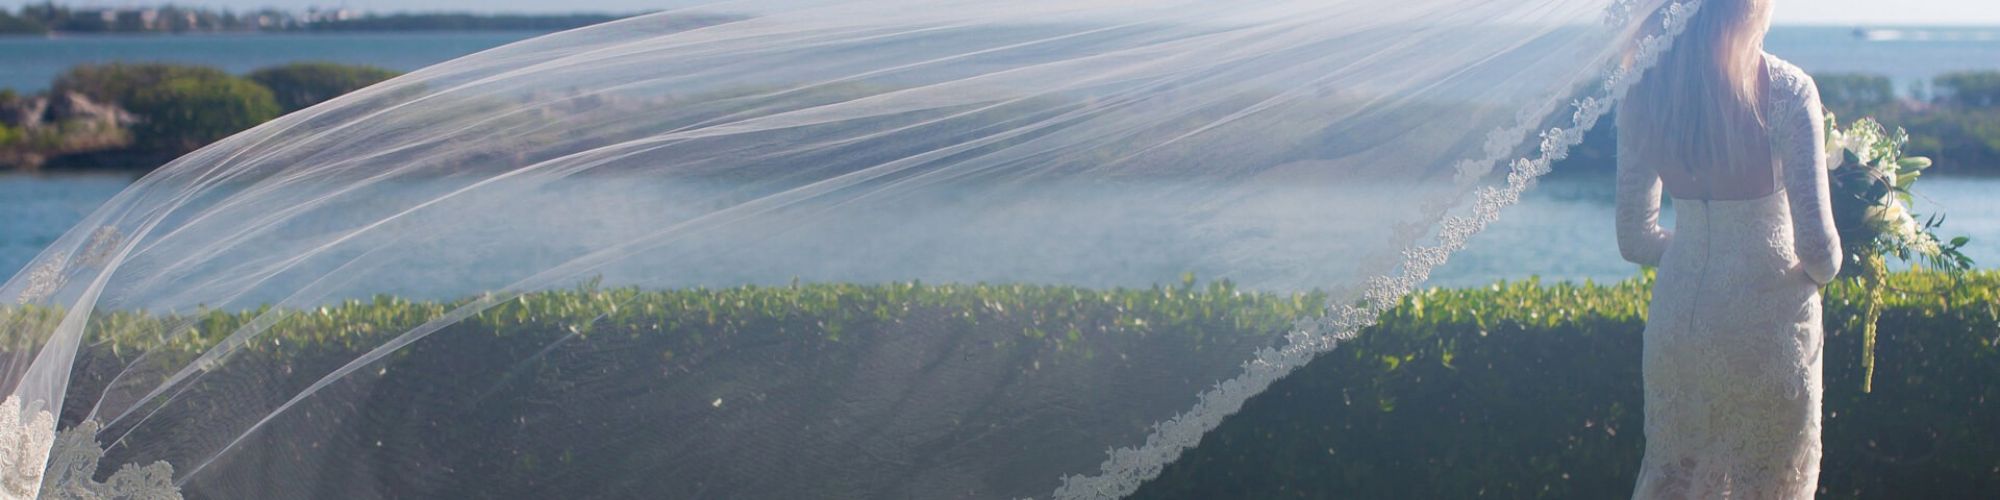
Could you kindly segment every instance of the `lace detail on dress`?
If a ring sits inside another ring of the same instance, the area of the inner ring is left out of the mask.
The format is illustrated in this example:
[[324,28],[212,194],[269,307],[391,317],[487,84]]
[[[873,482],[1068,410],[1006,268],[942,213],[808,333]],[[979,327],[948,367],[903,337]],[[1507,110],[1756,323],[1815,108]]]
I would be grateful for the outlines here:
[[9,500],[37,498],[55,500],[178,500],[182,497],[173,481],[173,468],[164,461],[142,467],[126,464],[102,483],[93,480],[104,452],[95,439],[101,425],[91,420],[56,435],[53,415],[47,410],[22,408],[18,396],[9,396],[0,406],[0,468],[0,497]]
[[1824,115],[1816,86],[1808,74],[1801,69],[1767,54],[1766,61],[1771,70],[1770,108],[1767,112],[1771,118],[1773,150],[1779,157],[1789,198],[1795,248],[1802,269],[1818,284],[1827,284],[1837,275],[1842,259],[1840,243],[1832,214],[1825,151]]
[[1647,449],[1636,499],[1809,499],[1816,485],[1820,448],[1821,347],[1820,304],[1816,283],[1788,270],[1796,260],[1784,192],[1753,200],[1727,201],[1677,200],[1676,237],[1662,260],[1644,338],[1643,370],[1645,375]]
[[[1772,57],[1773,89],[1769,98],[1773,147],[1781,156],[1786,188],[1758,199],[1722,201],[1676,200],[1677,217],[1671,239],[1660,242],[1659,267],[1643,341],[1646,451],[1635,499],[1810,499],[1816,490],[1821,452],[1822,339],[1819,285],[1837,270],[1838,246],[1827,212],[1827,186],[1820,152],[1818,104],[1809,79],[1796,69]],[[1628,216],[1624,209],[1629,202],[1642,214],[1657,212],[1658,184],[1621,181],[1621,243],[1627,225],[1637,225],[1638,235],[1657,228],[1656,219]],[[1634,172],[1642,170],[1642,158],[1631,160]],[[1623,198],[1653,196],[1651,203]]]

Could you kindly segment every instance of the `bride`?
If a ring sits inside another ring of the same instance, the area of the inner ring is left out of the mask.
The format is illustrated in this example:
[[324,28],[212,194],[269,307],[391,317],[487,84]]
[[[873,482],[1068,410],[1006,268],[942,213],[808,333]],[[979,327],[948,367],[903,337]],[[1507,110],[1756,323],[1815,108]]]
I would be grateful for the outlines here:
[[[1830,211],[1824,156],[1823,117],[1815,85],[1802,70],[1762,51],[1772,0],[1713,0],[1692,18],[1680,41],[1636,87],[1618,114],[1618,242],[1625,259],[1659,269],[1643,345],[1646,448],[1635,498],[1812,498],[1817,484],[1821,451],[1822,351],[1820,288],[1836,275],[1842,255]],[[1678,214],[1671,232],[1659,224],[1662,185]]]

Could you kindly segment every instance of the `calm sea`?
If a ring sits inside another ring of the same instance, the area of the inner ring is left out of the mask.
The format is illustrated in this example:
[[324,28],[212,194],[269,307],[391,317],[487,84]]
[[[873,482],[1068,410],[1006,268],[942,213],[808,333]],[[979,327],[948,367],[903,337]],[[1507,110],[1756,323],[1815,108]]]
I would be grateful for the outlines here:
[[[1638,269],[1622,260],[1616,247],[1611,182],[1609,178],[1560,178],[1544,181],[1435,274],[1431,284],[1445,286],[1478,286],[1497,280],[1539,276],[1546,280],[1576,280],[1615,281],[1632,277]],[[10,276],[103,201],[120,191],[133,177],[124,175],[85,175],[33,176],[0,174],[0,252],[0,276]],[[1918,213],[1942,210],[1950,215],[1946,236],[1971,236],[1975,241],[1967,252],[1987,268],[2000,267],[2000,196],[2000,178],[1931,177],[1919,185]],[[671,211],[689,209],[681,200],[701,197],[677,195],[672,186],[635,186],[644,182],[616,182],[578,187],[583,193],[568,192],[544,201],[513,204],[536,208],[551,203],[616,203],[617,207],[598,207],[604,213]],[[1185,241],[1150,241],[1149,234],[1126,234],[1083,245],[1107,255],[1149,256],[1168,246],[1202,247]],[[1073,265],[1131,268],[1128,276],[1108,271],[1111,284],[1144,286],[1131,280],[1170,280],[1186,268],[1166,269],[1136,257],[1111,263],[1089,262],[1090,256],[1081,256]],[[1069,198],[1076,206],[1053,200],[1047,210],[1060,213],[1114,213],[1121,193],[1105,193],[1101,196]],[[765,276],[739,266],[718,266],[733,269],[732,274],[694,273],[693,283],[782,282],[798,273]],[[588,240],[593,233],[568,234],[569,227],[553,222],[522,222],[511,227],[542,232],[530,241],[566,242]],[[416,294],[453,295],[426,287],[455,290],[479,275],[471,276],[427,276],[409,289]],[[893,261],[886,268],[851,271],[856,280],[885,281],[909,279]],[[1232,269],[1249,269],[1312,264],[1280,262],[1290,255],[1273,255],[1271,262],[1236,262]],[[1307,248],[1338,248],[1340,230],[1327,230],[1328,240],[1290,242]],[[1313,275],[1336,274],[1346,267],[1330,261],[1323,269],[1297,269]],[[1302,207],[1324,193],[1291,193]],[[539,209],[502,218],[513,221],[534,221]],[[498,260],[537,258],[537,248],[517,248],[522,254]],[[1005,276],[978,275],[966,280],[1007,280]],[[1306,217],[1283,224],[1313,224],[1319,217]],[[933,270],[923,276],[954,276],[950,270]],[[464,245],[479,247],[476,236]],[[1144,233],[1144,228],[1114,227]],[[592,227],[614,223],[594,220]],[[1006,268],[1005,262],[984,267]]]
[[1903,90],[1947,72],[1977,70],[2000,70],[2000,27],[1965,27],[1931,28],[1924,27],[1855,29],[1832,27],[1776,27],[1767,37],[1767,50],[1813,73],[1863,73],[1890,76]]
[[[245,34],[29,37],[0,37],[0,87],[32,92],[45,88],[52,78],[74,64],[111,61],[167,61],[211,65],[240,73],[267,66],[301,60],[318,60],[371,65],[407,71],[536,35],[532,32],[466,32],[438,33]],[[1776,27],[1768,38],[1767,49],[1813,72],[1854,72],[1884,74],[1905,85],[1951,71],[2000,69],[2000,28],[1883,28],[1861,33],[1850,27]]]
[[[236,72],[297,60],[327,60],[409,70],[535,35],[535,33],[473,33],[274,35],[123,36],[0,39],[0,86],[33,91],[44,87],[55,74],[76,63],[121,60],[174,61],[215,65]],[[1437,285],[1475,285],[1498,279],[1538,275],[1544,278],[1614,280],[1631,276],[1635,270],[1618,257],[1611,224],[1611,200],[1607,182],[1560,180],[1541,186],[1437,274]],[[1769,37],[1769,50],[1815,72],[1862,72],[1888,75],[1905,85],[1948,71],[2000,68],[2000,28],[1907,29],[1861,35],[1849,28],[1779,27]],[[123,188],[133,178],[120,175],[25,176],[0,174],[0,277],[10,276],[91,209]],[[2000,179],[1933,178],[1925,180],[1923,209],[1942,208],[1951,214],[1948,234],[1973,236],[1977,242],[1971,252],[1986,267],[2000,266],[2000,196]]]

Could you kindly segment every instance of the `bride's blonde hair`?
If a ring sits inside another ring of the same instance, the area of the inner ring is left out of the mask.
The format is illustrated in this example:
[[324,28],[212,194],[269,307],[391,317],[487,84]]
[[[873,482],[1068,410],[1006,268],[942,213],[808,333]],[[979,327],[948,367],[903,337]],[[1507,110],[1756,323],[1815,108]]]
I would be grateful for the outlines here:
[[[1638,128],[1620,136],[1637,142],[1630,146],[1661,166],[1689,169],[1748,167],[1756,160],[1771,158],[1762,103],[1763,81],[1763,38],[1768,27],[1772,0],[1706,0],[1668,51],[1662,54],[1656,66],[1630,91],[1620,110],[1623,127]],[[1658,26],[1658,13],[1651,24]]]

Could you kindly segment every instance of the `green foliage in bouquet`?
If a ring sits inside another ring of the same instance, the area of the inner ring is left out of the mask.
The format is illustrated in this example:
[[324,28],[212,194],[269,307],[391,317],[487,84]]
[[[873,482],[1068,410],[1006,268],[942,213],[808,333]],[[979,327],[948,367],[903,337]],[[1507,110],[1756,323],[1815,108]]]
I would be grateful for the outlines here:
[[1846,275],[1861,276],[1868,271],[1867,257],[1892,256],[1907,262],[1919,262],[1933,269],[1956,272],[1971,269],[1975,263],[1959,250],[1969,241],[1963,236],[1946,241],[1934,233],[1945,221],[1943,214],[1932,214],[1920,222],[1911,209],[1915,204],[1912,188],[1923,172],[1934,164],[1929,158],[1903,155],[1903,148],[1909,141],[1908,133],[1899,128],[1892,132],[1872,119],[1864,118],[1854,122],[1843,131],[1829,114],[1827,146],[1829,175],[1835,219],[1850,266]]
[[1914,183],[1933,163],[1929,158],[1903,155],[1910,136],[1901,127],[1892,132],[1871,118],[1857,120],[1843,130],[1830,112],[1826,119],[1827,160],[1833,214],[1847,261],[1841,274],[1867,290],[1864,306],[1863,331],[1863,392],[1872,392],[1876,328],[1882,309],[1883,291],[1887,285],[1888,257],[1956,275],[1974,268],[1974,262],[1960,250],[1970,241],[1963,236],[1946,240],[1935,234],[1946,220],[1940,212],[1924,217],[1911,211],[1915,204]]

